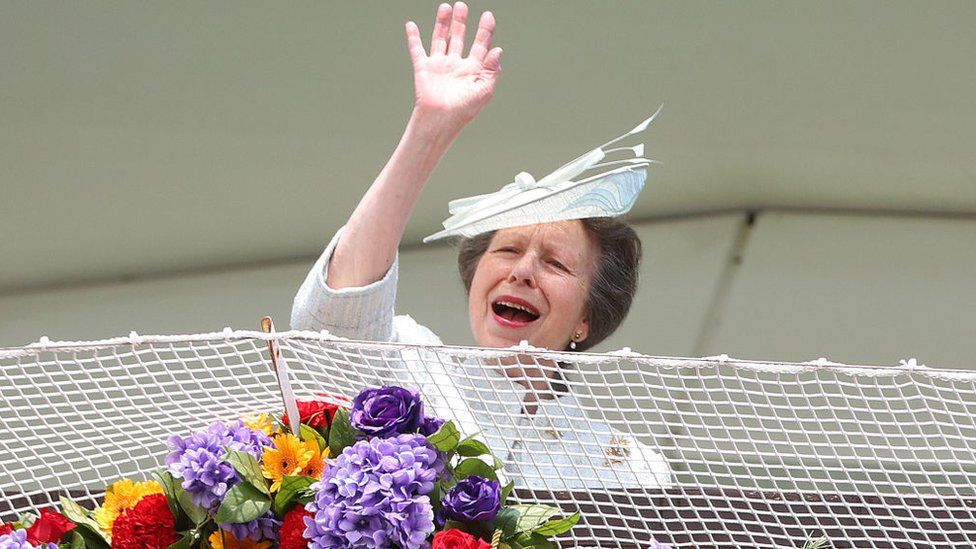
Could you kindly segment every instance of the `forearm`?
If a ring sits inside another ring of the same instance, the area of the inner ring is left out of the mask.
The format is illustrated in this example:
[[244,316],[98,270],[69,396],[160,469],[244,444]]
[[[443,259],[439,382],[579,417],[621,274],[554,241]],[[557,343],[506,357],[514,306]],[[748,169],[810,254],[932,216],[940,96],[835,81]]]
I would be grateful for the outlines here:
[[399,143],[390,159],[363,197],[350,217],[329,266],[327,284],[334,289],[362,286],[380,280],[390,268],[410,216],[424,186],[438,163],[463,128],[463,123],[415,110]]
[[500,69],[501,48],[490,47],[496,22],[489,11],[483,14],[467,57],[462,57],[468,8],[462,1],[452,6],[443,3],[438,9],[429,54],[424,49],[417,25],[410,21],[405,26],[408,49],[414,69],[415,108],[402,138],[390,159],[353,212],[328,267],[327,285],[334,289],[364,286],[381,279],[391,266],[410,215],[425,184],[441,158],[467,123],[471,121],[491,98]]

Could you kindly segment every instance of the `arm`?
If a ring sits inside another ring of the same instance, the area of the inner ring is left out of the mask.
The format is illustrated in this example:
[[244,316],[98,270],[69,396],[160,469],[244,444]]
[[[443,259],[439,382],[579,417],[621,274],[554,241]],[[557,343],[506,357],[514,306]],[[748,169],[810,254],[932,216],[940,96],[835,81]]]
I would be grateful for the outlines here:
[[326,330],[343,337],[386,341],[393,336],[393,309],[396,287],[396,251],[410,215],[422,189],[440,159],[467,123],[474,119],[491,97],[500,71],[501,48],[490,48],[495,22],[491,12],[483,13],[468,56],[462,57],[467,7],[459,1],[454,7],[443,3],[438,10],[429,53],[424,50],[416,24],[408,22],[406,26],[407,43],[414,70],[415,106],[404,134],[393,155],[359,203],[344,228],[338,232],[314,266],[295,297],[291,325],[293,329]]
[[407,42],[414,70],[415,106],[402,138],[390,159],[361,200],[348,221],[328,266],[327,285],[335,289],[363,286],[381,280],[391,267],[408,220],[421,191],[437,164],[467,123],[471,121],[491,98],[500,70],[501,48],[490,49],[495,22],[491,12],[484,12],[468,56],[462,57],[468,6],[459,1],[454,7],[443,3],[438,10],[429,53],[424,50],[417,25],[409,21],[406,26]]

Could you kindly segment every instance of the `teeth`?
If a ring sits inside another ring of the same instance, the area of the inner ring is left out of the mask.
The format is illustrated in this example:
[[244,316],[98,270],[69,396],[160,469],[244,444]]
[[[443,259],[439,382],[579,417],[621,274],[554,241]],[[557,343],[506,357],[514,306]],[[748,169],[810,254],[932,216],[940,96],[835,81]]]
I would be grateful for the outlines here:
[[513,303],[505,301],[499,301],[496,303],[510,308],[521,310],[537,317],[537,313],[523,306]]

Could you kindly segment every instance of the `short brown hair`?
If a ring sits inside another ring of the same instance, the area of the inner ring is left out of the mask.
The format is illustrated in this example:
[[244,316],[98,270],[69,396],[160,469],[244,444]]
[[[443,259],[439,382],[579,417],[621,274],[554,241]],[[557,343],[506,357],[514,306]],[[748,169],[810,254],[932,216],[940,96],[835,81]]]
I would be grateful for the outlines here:
[[[586,350],[600,343],[615,331],[627,316],[637,289],[642,249],[640,238],[630,226],[615,218],[603,218],[580,219],[589,234],[594,238],[600,249],[600,258],[589,288],[585,310],[589,321],[589,333],[586,339],[577,343],[577,351]],[[459,245],[458,268],[466,293],[470,292],[472,281],[480,259],[487,250],[496,231],[461,240]]]

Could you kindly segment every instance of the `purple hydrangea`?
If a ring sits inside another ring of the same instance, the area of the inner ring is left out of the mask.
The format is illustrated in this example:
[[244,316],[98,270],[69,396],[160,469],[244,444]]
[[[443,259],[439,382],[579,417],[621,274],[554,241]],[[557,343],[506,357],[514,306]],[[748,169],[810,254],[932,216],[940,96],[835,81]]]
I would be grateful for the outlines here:
[[378,388],[366,388],[355,397],[349,413],[350,424],[370,437],[384,437],[417,432],[424,418],[422,401],[419,393],[413,390],[396,386],[385,386]]
[[661,543],[654,540],[652,540],[650,545],[648,549],[672,549],[672,546],[667,544]]
[[442,499],[444,518],[464,522],[478,522],[494,520],[501,507],[501,490],[497,481],[472,475],[458,482]]
[[171,452],[166,459],[169,472],[176,477],[183,479],[182,486],[191,497],[194,503],[207,510],[215,510],[226,493],[240,478],[229,462],[223,459],[228,449],[247,452],[259,459],[264,447],[272,444],[270,439],[262,432],[248,427],[239,420],[228,425],[220,422],[211,423],[205,430],[196,432],[185,438],[173,435],[167,442]]
[[282,523],[270,510],[266,515],[258,518],[246,523],[218,523],[220,528],[231,533],[239,540],[250,539],[254,541],[262,541],[260,540],[274,541],[278,541],[278,531]]
[[444,467],[442,456],[421,434],[404,434],[392,438],[361,441],[345,449],[333,465],[326,469],[323,479],[311,487],[316,495],[306,508],[314,515],[305,519],[305,537],[311,539],[310,548],[362,547],[367,548],[401,547],[405,549],[424,547],[426,538],[434,531],[433,512],[429,495]]
[[0,549],[57,549],[57,544],[53,543],[43,543],[36,546],[27,541],[27,531],[24,529],[19,529],[7,534],[0,535]]

